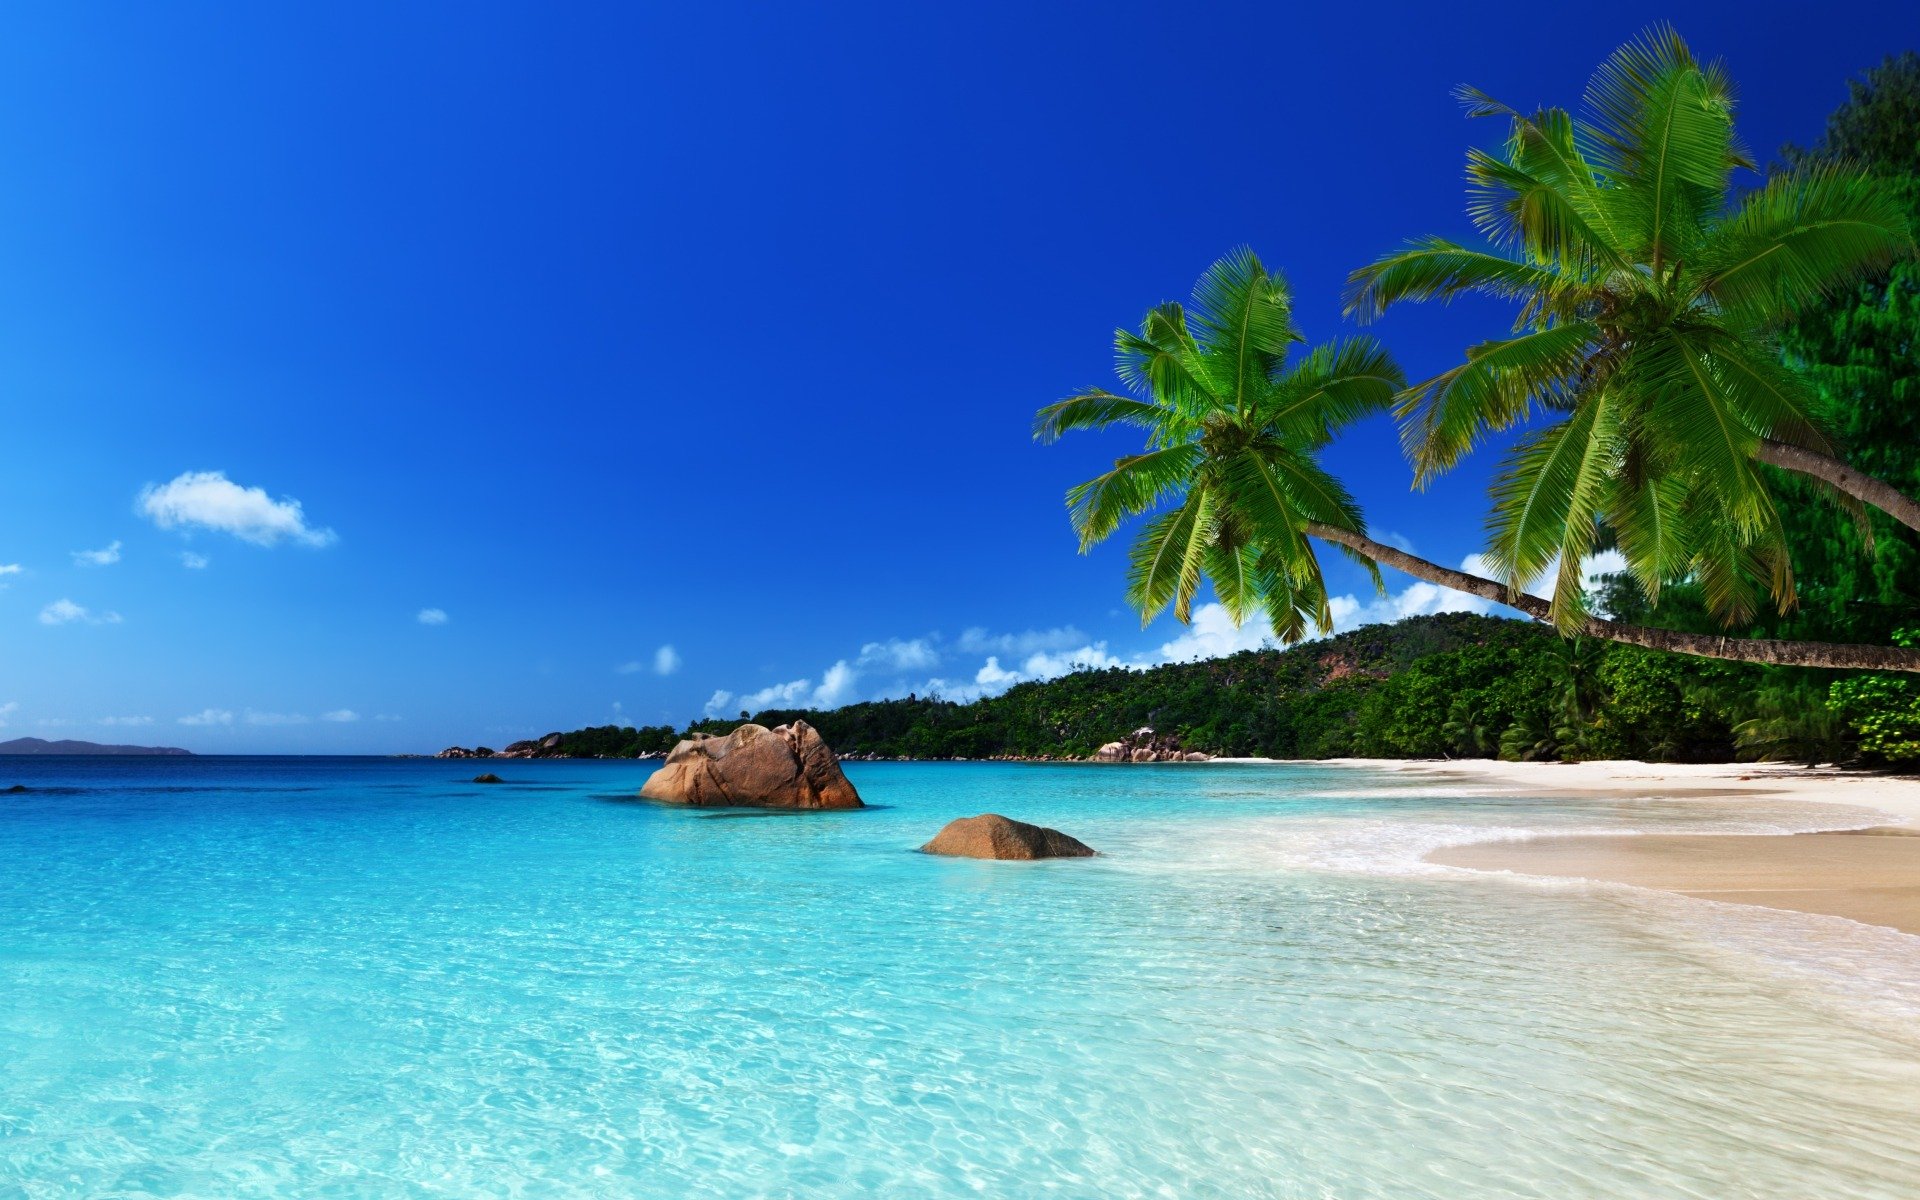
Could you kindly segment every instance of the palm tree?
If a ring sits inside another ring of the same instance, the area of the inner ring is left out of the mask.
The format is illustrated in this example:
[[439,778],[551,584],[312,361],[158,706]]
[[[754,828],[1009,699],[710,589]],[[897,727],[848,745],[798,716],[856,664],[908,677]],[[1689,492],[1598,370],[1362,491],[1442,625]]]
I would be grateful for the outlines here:
[[1461,93],[1472,115],[1507,118],[1511,131],[1501,155],[1469,151],[1470,214],[1489,244],[1479,249],[1429,237],[1353,273],[1347,310],[1374,319],[1396,302],[1480,293],[1520,302],[1514,336],[1472,347],[1463,364],[1404,391],[1396,408],[1420,486],[1452,466],[1485,435],[1542,415],[1549,421],[1522,437],[1495,484],[1490,549],[1499,573],[1514,587],[1558,561],[1551,616],[1564,632],[1577,632],[1588,616],[1580,572],[1604,525],[1611,528],[1634,576],[1651,599],[1666,581],[1696,578],[1710,607],[1731,625],[1751,619],[1765,592],[1784,612],[1794,602],[1791,570],[1778,510],[1756,461],[1811,476],[1856,512],[1863,501],[1920,530],[1920,503],[1846,465],[1817,422],[1815,392],[1781,362],[1770,334],[1802,306],[1913,247],[1899,197],[1881,182],[1841,165],[1810,166],[1784,174],[1729,206],[1729,175],[1752,164],[1733,133],[1733,89],[1719,63],[1700,64],[1672,28],[1660,25],[1614,54],[1589,83],[1585,120],[1553,108],[1525,115],[1469,88]]
[[1196,284],[1190,307],[1168,302],[1149,311],[1139,331],[1118,330],[1115,336],[1118,374],[1130,395],[1093,388],[1046,407],[1035,417],[1035,439],[1050,443],[1069,430],[1131,425],[1145,429],[1149,448],[1068,492],[1069,512],[1083,551],[1112,535],[1126,519],[1166,507],[1146,524],[1132,547],[1127,598],[1147,623],[1170,604],[1184,623],[1203,577],[1237,623],[1263,612],[1277,637],[1289,642],[1331,626],[1328,598],[1308,529],[1319,525],[1362,536],[1365,525],[1354,499],[1319,465],[1316,455],[1340,427],[1387,405],[1406,379],[1384,350],[1368,337],[1320,345],[1290,361],[1290,353],[1303,339],[1293,325],[1291,297],[1284,278],[1268,272],[1251,250],[1241,248],[1214,263]]
[[[1366,567],[1379,585],[1375,563],[1548,620],[1549,603],[1508,584],[1441,566],[1370,538],[1354,499],[1316,460],[1338,428],[1387,405],[1405,378],[1384,350],[1369,338],[1323,344],[1290,362],[1290,351],[1303,340],[1293,326],[1287,284],[1244,248],[1216,262],[1195,286],[1192,306],[1166,303],[1148,312],[1140,330],[1115,332],[1118,373],[1129,395],[1093,388],[1039,410],[1033,436],[1049,444],[1070,430],[1133,426],[1146,432],[1147,448],[1067,493],[1069,513],[1083,552],[1114,534],[1128,519],[1154,513],[1132,546],[1127,597],[1146,623],[1170,605],[1184,623],[1204,578],[1237,622],[1263,612],[1279,639],[1290,642],[1331,627],[1331,614],[1313,541],[1331,542]],[[1708,636],[1625,625],[1587,616],[1576,633],[1647,647],[1739,662],[1920,671],[1920,650]]]

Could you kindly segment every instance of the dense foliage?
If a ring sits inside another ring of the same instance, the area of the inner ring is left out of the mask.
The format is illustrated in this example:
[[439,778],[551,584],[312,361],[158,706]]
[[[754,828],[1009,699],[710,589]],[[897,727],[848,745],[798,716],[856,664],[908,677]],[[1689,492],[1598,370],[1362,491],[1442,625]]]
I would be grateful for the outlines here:
[[[1920,262],[1907,258],[1803,313],[1781,338],[1785,355],[1818,389],[1822,419],[1842,443],[1850,463],[1910,494],[1920,491]],[[1894,628],[1920,622],[1920,536],[1880,513],[1871,513],[1872,554],[1853,520],[1839,519],[1810,484],[1782,473],[1777,478],[1799,583],[1800,611],[1787,627],[1792,635],[1884,642]],[[1786,150],[1789,163],[1848,160],[1895,184],[1913,222],[1920,227],[1920,55],[1910,52],[1888,60],[1852,84],[1851,98],[1830,117],[1824,137],[1813,148]]]

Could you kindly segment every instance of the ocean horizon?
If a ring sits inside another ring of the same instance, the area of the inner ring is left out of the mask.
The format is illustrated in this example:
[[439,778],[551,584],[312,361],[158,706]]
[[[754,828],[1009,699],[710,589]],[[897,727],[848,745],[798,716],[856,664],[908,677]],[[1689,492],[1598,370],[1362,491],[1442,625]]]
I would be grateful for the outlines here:
[[[473,764],[421,758],[210,757],[7,760],[8,777],[33,789],[0,804],[0,1193],[28,1196],[973,1196],[1723,1196],[1907,1196],[1920,1165],[1920,940],[1835,920],[1594,885],[1523,884],[1422,863],[1441,844],[1551,832],[1783,832],[1869,823],[1874,814],[1773,800],[1537,800],[1442,787],[1363,767],[1289,764],[1141,768],[985,763],[847,763],[870,809],[840,813],[692,810],[633,801],[649,765],[592,759],[500,762],[501,785],[470,783]],[[949,819],[986,810],[1060,827],[1099,849],[1097,859],[1013,864],[932,858],[915,850]]]

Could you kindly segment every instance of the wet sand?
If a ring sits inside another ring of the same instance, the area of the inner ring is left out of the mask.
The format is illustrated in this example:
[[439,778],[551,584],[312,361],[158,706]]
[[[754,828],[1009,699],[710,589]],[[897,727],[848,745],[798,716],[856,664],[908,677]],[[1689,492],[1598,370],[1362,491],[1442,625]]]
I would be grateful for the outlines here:
[[1887,813],[1887,825],[1845,831],[1770,835],[1701,834],[1554,837],[1450,847],[1431,854],[1428,860],[1446,866],[1538,876],[1591,879],[1665,890],[1706,899],[1837,916],[1920,935],[1920,778],[1839,769],[1757,764],[1652,764],[1633,762],[1550,764],[1465,761],[1367,762],[1371,768],[1420,775],[1437,784],[1537,796],[1735,800],[1752,796],[1848,806],[1854,812],[1836,813],[1835,826],[1856,823],[1860,808]]
[[1666,890],[1700,898],[1836,916],[1920,935],[1920,831],[1905,826],[1870,830],[1786,835],[1666,835],[1550,837],[1521,842],[1496,842],[1446,848],[1429,856],[1429,861],[1450,866],[1542,876],[1594,879]]

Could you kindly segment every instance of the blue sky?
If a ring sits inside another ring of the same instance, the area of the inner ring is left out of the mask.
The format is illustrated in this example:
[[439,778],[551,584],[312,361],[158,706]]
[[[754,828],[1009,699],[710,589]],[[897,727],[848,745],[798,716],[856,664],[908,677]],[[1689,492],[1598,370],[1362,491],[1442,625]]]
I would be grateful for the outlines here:
[[[1498,131],[1463,119],[1448,90],[1466,81],[1517,104],[1576,103],[1590,68],[1650,21],[1671,16],[1699,52],[1726,57],[1742,90],[1742,133],[1761,152],[1814,137],[1852,74],[1917,41],[1910,7],[1845,5],[1843,20],[1811,19],[1803,5],[1480,7],[1125,5],[611,6],[601,15],[530,6],[46,6],[8,14],[0,60],[0,383],[8,433],[0,493],[0,733],[177,744],[201,751],[426,751],[608,721],[659,723],[771,700],[840,701],[930,686],[962,696],[1085,659],[1138,662],[1230,649],[1248,639],[1215,618],[1190,631],[1122,612],[1123,544],[1077,556],[1061,492],[1131,447],[1121,436],[1032,445],[1033,409],[1110,376],[1110,335],[1242,242],[1290,275],[1309,337],[1346,334],[1337,299],[1346,272],[1413,234],[1464,234],[1462,152]],[[1362,498],[1374,530],[1450,563],[1477,550],[1489,454],[1419,495],[1383,420],[1351,431],[1326,458]],[[1375,328],[1416,377],[1504,327],[1496,308],[1399,311]],[[1331,556],[1347,622],[1438,603],[1398,576],[1385,606]]]

